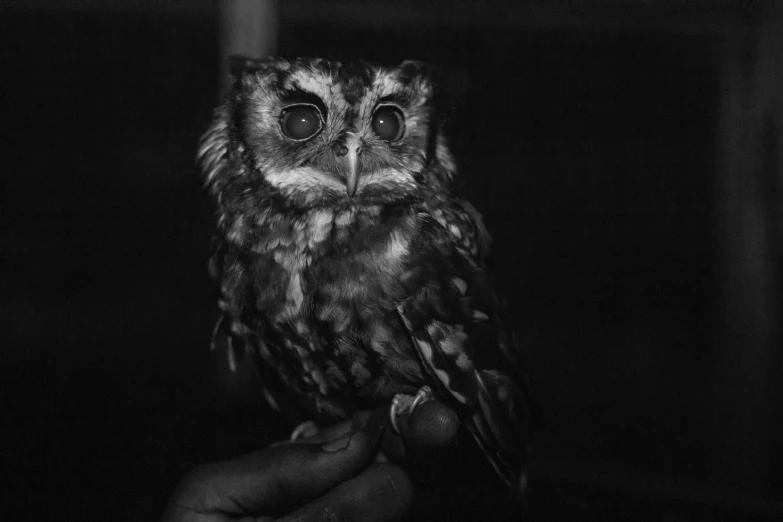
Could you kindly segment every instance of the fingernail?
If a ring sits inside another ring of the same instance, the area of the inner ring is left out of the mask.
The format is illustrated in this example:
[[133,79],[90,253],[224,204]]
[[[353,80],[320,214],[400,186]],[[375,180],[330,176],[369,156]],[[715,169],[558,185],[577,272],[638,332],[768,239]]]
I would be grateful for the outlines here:
[[347,448],[350,443],[350,440],[353,435],[353,430],[343,435],[332,441],[326,443],[322,445],[322,450],[329,452],[336,452]]

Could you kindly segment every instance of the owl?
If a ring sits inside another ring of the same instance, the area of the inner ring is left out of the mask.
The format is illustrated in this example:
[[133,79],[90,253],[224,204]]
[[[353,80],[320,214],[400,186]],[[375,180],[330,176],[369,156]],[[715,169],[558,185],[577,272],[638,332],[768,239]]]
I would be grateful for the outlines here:
[[209,269],[219,285],[220,318],[215,335],[227,335],[230,358],[236,350],[254,355],[259,364],[266,398],[273,407],[324,423],[349,418],[354,411],[390,404],[392,426],[400,414],[432,395],[451,406],[502,479],[515,489],[524,486],[529,409],[521,359],[503,307],[483,264],[491,241],[477,210],[457,193],[458,173],[443,131],[443,99],[430,67],[411,60],[391,69],[362,62],[344,63],[322,59],[249,59],[234,57],[231,61],[234,81],[201,141],[199,155],[204,184],[216,203],[218,232]]

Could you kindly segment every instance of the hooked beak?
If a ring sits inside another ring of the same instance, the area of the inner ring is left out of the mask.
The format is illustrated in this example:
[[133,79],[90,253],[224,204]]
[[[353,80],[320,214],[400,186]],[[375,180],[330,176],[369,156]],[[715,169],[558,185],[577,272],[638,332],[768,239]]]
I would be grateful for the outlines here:
[[345,145],[346,155],[345,165],[346,169],[345,175],[346,185],[346,192],[349,197],[353,197],[357,191],[359,175],[359,156],[362,144],[359,138],[353,135],[349,135],[348,139]]
[[352,198],[356,192],[358,184],[358,147],[349,147],[347,158],[346,187],[347,195]]

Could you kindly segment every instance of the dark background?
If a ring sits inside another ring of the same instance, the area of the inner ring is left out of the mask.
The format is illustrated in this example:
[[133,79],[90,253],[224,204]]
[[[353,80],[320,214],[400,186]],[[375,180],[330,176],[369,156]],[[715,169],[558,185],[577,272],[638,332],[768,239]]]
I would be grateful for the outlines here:
[[[783,193],[780,10],[761,2],[560,2],[281,2],[278,53],[287,57],[319,55],[366,58],[389,65],[414,57],[443,65],[455,100],[452,142],[472,197],[494,235],[495,268],[530,359],[533,383],[544,417],[534,445],[532,511],[539,520],[770,520],[783,515],[783,402],[781,340]],[[0,66],[3,70],[1,256],[2,369],[2,490],[10,494],[12,519],[38,518],[146,520],[155,517],[175,483],[193,465],[255,449],[290,432],[255,395],[253,367],[244,364],[236,376],[227,371],[224,352],[208,350],[216,302],[206,270],[213,211],[194,169],[195,146],[217,100],[219,52],[218,3],[202,2],[7,2],[0,5]]]

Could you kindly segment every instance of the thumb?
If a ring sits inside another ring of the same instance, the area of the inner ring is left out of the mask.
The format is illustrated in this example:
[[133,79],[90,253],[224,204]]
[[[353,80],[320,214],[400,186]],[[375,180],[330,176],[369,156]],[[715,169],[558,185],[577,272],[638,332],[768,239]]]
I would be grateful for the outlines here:
[[418,405],[414,410],[398,420],[400,434],[398,435],[392,430],[387,430],[383,440],[383,451],[385,455],[393,460],[404,460],[409,453],[418,453],[429,450],[435,450],[447,447],[455,439],[459,426],[459,420],[455,412],[443,403],[434,398]]
[[429,449],[446,447],[456,436],[459,425],[458,417],[453,410],[438,400],[430,400],[414,409],[406,426],[403,427],[402,435],[407,447],[414,449]]

